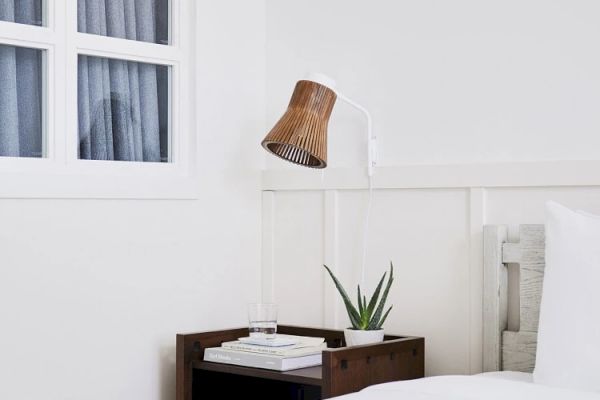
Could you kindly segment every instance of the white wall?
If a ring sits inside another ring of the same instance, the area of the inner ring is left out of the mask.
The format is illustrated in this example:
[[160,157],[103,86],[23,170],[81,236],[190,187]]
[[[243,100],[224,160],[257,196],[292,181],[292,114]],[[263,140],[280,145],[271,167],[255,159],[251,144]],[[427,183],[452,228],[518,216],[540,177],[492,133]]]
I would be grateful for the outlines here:
[[[336,78],[340,91],[365,105],[373,113],[375,129],[381,145],[381,165],[481,162],[523,160],[597,159],[600,155],[600,118],[596,111],[600,106],[600,52],[594,51],[600,32],[596,17],[600,12],[600,3],[592,0],[517,0],[497,1],[459,0],[448,1],[432,0],[305,0],[269,0],[267,4],[268,123],[273,123],[284,109],[296,80],[311,71],[320,71]],[[338,104],[332,116],[329,165],[333,167],[361,165],[365,161],[362,117],[346,105]]]
[[175,333],[239,326],[246,323],[245,304],[258,296],[260,265],[260,170],[264,160],[257,144],[264,130],[264,1],[197,1],[197,48],[199,64],[195,70],[197,127],[183,126],[197,131],[199,200],[42,200],[0,199],[0,322],[0,399],[125,399],[161,400],[174,399],[175,359]]
[[[267,2],[267,125],[271,126],[283,112],[296,80],[311,70],[327,73],[338,80],[338,88],[373,112],[380,153],[379,168],[375,173],[375,188],[367,261],[367,283],[371,290],[391,259],[395,262],[397,280],[390,298],[395,308],[386,326],[389,332],[425,335],[427,375],[481,371],[482,228],[485,223],[509,224],[512,238],[517,236],[519,223],[543,223],[543,201],[552,199],[593,212],[600,212],[600,163],[577,160],[600,160],[600,64],[600,53],[591,50],[600,39],[600,29],[593,18],[600,12],[600,4],[592,1],[540,0],[485,2],[473,0],[441,1],[275,0]],[[328,279],[320,270],[323,262],[333,265],[352,292],[359,277],[363,221],[366,203],[364,122],[361,115],[343,104],[337,104],[330,123],[328,172],[302,170],[267,156],[268,169],[263,175],[263,295],[282,304],[281,321],[340,327],[348,325],[342,306]],[[513,316],[511,326],[519,326]]]

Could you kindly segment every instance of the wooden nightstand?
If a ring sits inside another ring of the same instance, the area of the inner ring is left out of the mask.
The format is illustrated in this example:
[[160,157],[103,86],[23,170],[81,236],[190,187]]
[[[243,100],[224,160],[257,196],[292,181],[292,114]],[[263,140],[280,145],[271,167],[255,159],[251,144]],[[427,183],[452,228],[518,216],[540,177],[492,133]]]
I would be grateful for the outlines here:
[[177,334],[176,383],[176,400],[205,400],[211,398],[207,393],[220,393],[222,398],[257,398],[263,400],[312,400],[323,399],[357,391],[367,386],[385,382],[420,378],[424,376],[424,338],[386,335],[384,342],[365,346],[344,347],[343,331],[279,325],[278,333],[297,335],[324,337],[330,348],[322,352],[323,361],[322,366],[306,368],[283,372],[203,361],[204,349],[210,347],[219,347],[222,342],[235,340],[240,337],[247,336],[247,328],[189,334]]

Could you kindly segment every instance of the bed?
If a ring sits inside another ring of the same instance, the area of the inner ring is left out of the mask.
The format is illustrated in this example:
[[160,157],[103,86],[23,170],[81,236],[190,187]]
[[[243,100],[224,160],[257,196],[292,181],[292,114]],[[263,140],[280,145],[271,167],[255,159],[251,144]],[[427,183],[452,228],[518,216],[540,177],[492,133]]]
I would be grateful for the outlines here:
[[592,392],[580,391],[553,387],[531,383],[531,373],[525,373],[521,375],[507,374],[490,375],[484,374],[469,376],[440,376],[408,381],[401,381],[371,386],[359,392],[335,398],[341,400],[457,400],[598,400],[600,395]]
[[[409,381],[394,382],[368,387],[360,392],[338,397],[341,400],[420,400],[453,399],[511,400],[563,399],[578,400],[589,399],[600,400],[600,393],[552,387],[533,383],[532,371],[535,365],[539,315],[545,263],[545,231],[543,225],[520,225],[520,239],[515,243],[509,243],[506,226],[489,225],[484,227],[484,284],[483,365],[484,373],[471,376],[446,376],[432,377]],[[518,331],[508,331],[508,264],[518,264],[520,275],[518,292],[520,301],[519,310],[520,327]]]

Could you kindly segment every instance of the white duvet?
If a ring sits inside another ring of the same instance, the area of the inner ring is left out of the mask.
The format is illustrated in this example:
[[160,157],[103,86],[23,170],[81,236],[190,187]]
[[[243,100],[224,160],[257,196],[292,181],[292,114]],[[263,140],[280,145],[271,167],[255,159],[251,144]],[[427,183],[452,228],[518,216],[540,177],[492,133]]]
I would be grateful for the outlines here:
[[371,386],[357,393],[342,396],[335,398],[341,400],[600,400],[600,393],[577,391],[546,386],[532,383],[526,374],[512,376],[492,375],[483,374],[471,376],[443,376],[426,378],[409,381],[394,382]]

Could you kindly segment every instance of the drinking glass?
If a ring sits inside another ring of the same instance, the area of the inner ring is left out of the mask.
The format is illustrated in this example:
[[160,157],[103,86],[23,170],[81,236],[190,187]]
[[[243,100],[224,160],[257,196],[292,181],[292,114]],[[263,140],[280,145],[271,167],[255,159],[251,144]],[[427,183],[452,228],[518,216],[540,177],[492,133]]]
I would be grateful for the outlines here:
[[253,303],[248,305],[249,331],[249,336],[251,337],[272,339],[275,338],[277,327],[277,305],[272,303]]

